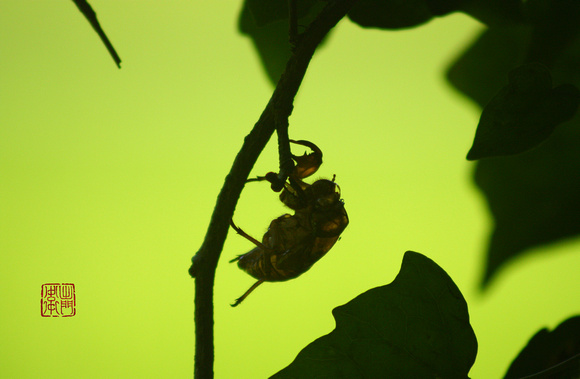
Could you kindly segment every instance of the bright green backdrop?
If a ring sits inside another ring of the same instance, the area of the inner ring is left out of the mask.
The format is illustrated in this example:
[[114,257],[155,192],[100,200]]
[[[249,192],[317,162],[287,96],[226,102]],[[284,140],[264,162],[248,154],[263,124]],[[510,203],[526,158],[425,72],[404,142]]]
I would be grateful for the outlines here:
[[[236,32],[239,1],[90,1],[122,59],[122,70],[117,69],[95,33],[70,0],[0,0],[0,281],[2,292],[0,319],[0,378],[190,378],[194,352],[193,281],[187,273],[191,257],[202,242],[218,191],[244,138],[258,118],[272,91],[249,40]],[[319,176],[337,174],[351,222],[339,243],[311,270],[293,282],[261,285],[238,309],[228,306],[254,282],[227,260],[252,248],[249,242],[230,232],[218,269],[215,290],[216,378],[264,378],[289,364],[303,346],[335,327],[330,310],[368,289],[391,282],[398,271],[404,250],[416,250],[432,258],[450,274],[465,296],[480,346],[472,378],[499,378],[518,351],[541,326],[552,327],[578,311],[578,242],[551,246],[552,255],[533,254],[506,268],[485,295],[477,292],[490,220],[485,204],[469,178],[474,166],[465,160],[478,118],[478,109],[447,86],[442,72],[483,26],[464,15],[453,15],[410,31],[388,32],[361,29],[344,19],[311,64],[290,120],[290,137],[315,141],[326,155]],[[248,184],[235,214],[236,223],[260,239],[270,220],[286,211],[265,184]],[[77,291],[77,316],[70,318],[40,318],[40,287],[46,282],[73,282]],[[254,171],[256,175],[277,169],[275,141],[265,150]]]

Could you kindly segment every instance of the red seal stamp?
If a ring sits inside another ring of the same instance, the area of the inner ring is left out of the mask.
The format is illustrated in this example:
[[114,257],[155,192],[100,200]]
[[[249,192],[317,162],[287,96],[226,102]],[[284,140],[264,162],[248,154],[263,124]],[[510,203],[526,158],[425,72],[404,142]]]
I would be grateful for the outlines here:
[[41,286],[41,317],[73,317],[76,313],[76,304],[75,287],[73,283],[48,283]]

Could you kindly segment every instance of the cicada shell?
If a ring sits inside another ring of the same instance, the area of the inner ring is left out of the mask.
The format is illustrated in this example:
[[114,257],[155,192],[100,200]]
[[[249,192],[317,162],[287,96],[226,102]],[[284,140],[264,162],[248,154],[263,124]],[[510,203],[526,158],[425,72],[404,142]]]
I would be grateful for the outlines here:
[[295,212],[294,215],[285,214],[272,221],[261,242],[250,236],[232,222],[231,225],[237,233],[254,243],[256,247],[247,253],[239,256],[230,262],[237,261],[240,268],[258,280],[242,297],[238,298],[232,306],[237,306],[259,285],[265,281],[275,282],[293,279],[307,271],[332,248],[349,222],[344,203],[340,197],[340,188],[334,181],[323,179],[316,181],[312,185],[305,183],[302,179],[315,173],[322,162],[322,153],[314,143],[306,141],[291,141],[295,143],[310,147],[313,153],[299,157],[293,156],[296,165],[280,196],[281,201]]

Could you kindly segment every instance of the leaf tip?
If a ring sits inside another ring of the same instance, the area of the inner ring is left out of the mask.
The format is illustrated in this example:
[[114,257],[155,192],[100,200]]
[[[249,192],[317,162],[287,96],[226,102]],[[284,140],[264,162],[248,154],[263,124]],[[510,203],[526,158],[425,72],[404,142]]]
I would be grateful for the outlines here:
[[469,161],[474,161],[480,159],[481,157],[473,147],[472,147],[467,154],[466,159]]

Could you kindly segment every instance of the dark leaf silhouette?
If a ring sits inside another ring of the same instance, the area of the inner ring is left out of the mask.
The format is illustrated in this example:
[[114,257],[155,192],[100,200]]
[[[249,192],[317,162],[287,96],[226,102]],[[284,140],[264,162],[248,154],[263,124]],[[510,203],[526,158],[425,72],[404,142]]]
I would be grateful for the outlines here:
[[470,0],[424,0],[427,6],[430,13],[435,16],[443,16],[453,12],[457,11]]
[[[580,234],[580,144],[580,118],[577,113],[574,118],[557,127],[546,141],[532,150],[516,155],[484,159],[478,162],[475,171],[475,182],[485,195],[494,220],[494,225],[487,251],[487,256],[482,283],[484,288],[507,261],[532,248]],[[483,107],[506,84],[505,79],[509,71],[523,64],[531,57],[538,58],[549,67],[554,82],[580,86],[580,39],[575,28],[567,29],[572,36],[562,34],[561,39],[569,42],[540,55],[538,30],[543,23],[541,12],[535,11],[533,24],[498,27],[486,30],[449,69],[448,78],[456,88]],[[529,7],[541,1],[530,0]],[[557,91],[566,92],[566,86]],[[547,15],[551,14],[548,10],[542,12]],[[550,35],[551,40],[557,37]]]
[[467,156],[470,161],[493,156],[517,154],[533,148],[548,138],[558,124],[568,120],[574,115],[580,102],[580,91],[568,83],[552,89],[552,79],[548,69],[543,65],[536,63],[530,63],[512,70],[509,75],[509,84],[502,89],[488,104],[484,109],[477,129],[473,145]]
[[[506,84],[505,79],[509,71],[527,62],[539,62],[545,65],[551,70],[557,83],[574,83],[578,86],[577,74],[578,70],[577,60],[580,26],[580,2],[573,0],[528,0],[522,5],[519,0],[506,1],[502,6],[513,10],[511,12],[517,20],[522,13],[526,22],[491,27],[482,33],[457,61],[453,64],[448,73],[448,78],[455,87],[479,103],[482,107]],[[484,0],[473,0],[465,2],[474,4]],[[489,1],[489,8],[493,8],[492,4],[500,0]],[[557,75],[565,69],[566,75]],[[464,0],[456,0],[463,4]]]
[[522,21],[523,15],[522,2],[519,0],[425,0],[431,13],[436,16],[442,16],[452,12],[459,11],[466,13],[484,23],[491,26],[508,25]]
[[521,22],[523,18],[522,4],[520,0],[412,0],[408,1],[398,0],[361,0],[349,13],[349,18],[360,26],[385,29],[395,29],[415,27],[428,21],[435,16],[443,16],[453,12],[461,11],[489,25],[505,25]]
[[475,172],[475,181],[486,197],[495,222],[488,248],[487,263],[482,285],[487,285],[498,269],[509,260],[528,249],[580,234],[580,146],[579,117],[574,119],[574,127],[557,128],[550,139],[538,148],[516,156],[492,158],[480,161]]
[[[273,22],[283,20],[287,20],[289,15],[288,0],[247,0],[246,4],[254,20],[256,25],[260,27]],[[299,18],[303,18],[308,14],[312,7],[316,5],[319,1],[317,0],[297,0],[297,10]]]
[[293,363],[275,375],[274,379],[303,377],[314,378],[436,378],[466,378],[477,354],[477,340],[469,322],[467,305],[460,291],[446,272],[430,259],[418,253],[409,251],[405,254],[400,272],[391,284],[369,290],[348,303],[333,310],[337,325],[333,332],[316,340],[301,351]]
[[[277,83],[282,73],[291,54],[289,39],[289,30],[287,1],[274,2],[265,9],[252,11],[253,7],[259,6],[263,1],[254,0],[246,0],[240,14],[238,26],[240,33],[247,35],[251,38],[258,53],[268,77],[273,84]],[[300,27],[304,27],[308,26],[324,6],[325,2],[319,0],[315,1],[306,1],[298,3],[306,5],[298,8],[298,23]]]
[[558,59],[562,57],[562,52],[570,47],[574,39],[578,39],[578,34],[580,30],[580,1],[572,0],[527,0],[525,7],[525,12],[528,20],[533,26],[532,40],[527,59],[528,62],[535,61],[539,61],[552,68]]
[[523,63],[529,48],[532,31],[531,26],[523,25],[490,28],[484,31],[453,64],[449,69],[447,75],[448,80],[455,88],[469,97],[483,108],[491,99],[506,83],[507,73]]
[[106,47],[109,53],[115,62],[116,66],[120,68],[121,60],[105,33],[100,25],[98,20],[94,11],[90,5],[86,0],[73,0],[78,8],[89,22],[95,31],[99,36]]
[[545,328],[541,330],[533,336],[525,347],[511,364],[505,376],[505,379],[512,379],[538,375],[533,377],[550,378],[571,379],[580,378],[580,316],[575,316],[561,323],[557,328],[550,332]]
[[415,27],[428,21],[433,17],[425,0],[360,0],[348,13],[350,20],[363,27],[369,27],[387,29],[394,29]]

